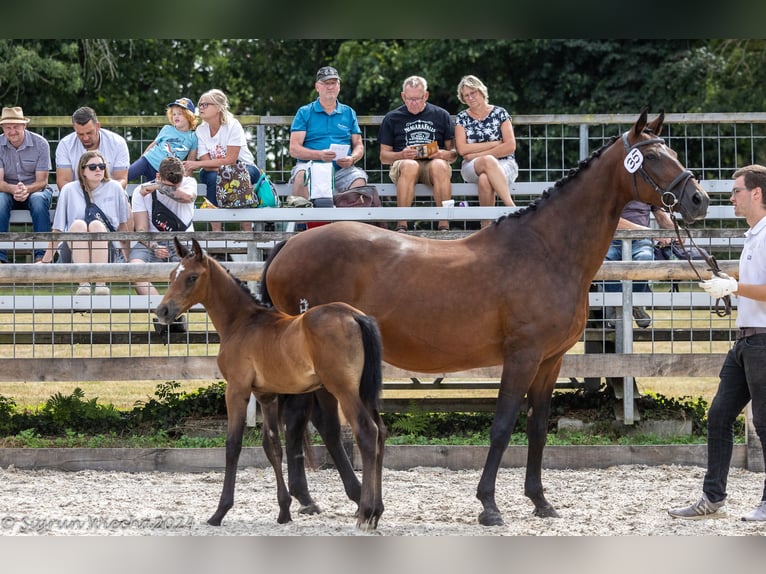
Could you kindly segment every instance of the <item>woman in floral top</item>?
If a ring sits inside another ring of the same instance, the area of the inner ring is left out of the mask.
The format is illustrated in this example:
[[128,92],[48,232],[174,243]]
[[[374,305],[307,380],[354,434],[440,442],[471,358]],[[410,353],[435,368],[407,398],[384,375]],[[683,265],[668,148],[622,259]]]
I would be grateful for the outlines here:
[[[462,78],[457,89],[458,100],[469,107],[456,115],[455,140],[457,150],[462,157],[461,175],[466,182],[477,183],[479,202],[479,206],[494,206],[498,196],[506,206],[515,206],[510,194],[510,187],[518,175],[518,166],[514,158],[516,143],[510,116],[503,107],[488,104],[488,90],[481,80],[471,74]],[[490,221],[482,221],[482,227],[488,225]]]

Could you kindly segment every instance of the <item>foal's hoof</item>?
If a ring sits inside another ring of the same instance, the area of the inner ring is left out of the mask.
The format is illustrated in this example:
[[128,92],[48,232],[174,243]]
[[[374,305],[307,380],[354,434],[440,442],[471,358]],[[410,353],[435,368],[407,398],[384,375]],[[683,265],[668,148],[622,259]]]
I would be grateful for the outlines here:
[[298,511],[300,515],[301,514],[312,515],[322,513],[319,507],[315,502],[310,504],[301,506]]
[[277,521],[280,524],[284,524],[288,523],[292,521],[291,515],[289,510],[285,511],[280,511]]
[[215,516],[214,516],[207,520],[207,524],[213,526],[220,526],[221,524],[222,519]]
[[480,513],[478,520],[481,525],[486,526],[504,526],[504,522],[501,515],[497,510],[490,509],[486,509]]
[[549,504],[541,507],[536,507],[534,512],[534,516],[544,518],[560,518],[560,516],[557,512],[553,506]]

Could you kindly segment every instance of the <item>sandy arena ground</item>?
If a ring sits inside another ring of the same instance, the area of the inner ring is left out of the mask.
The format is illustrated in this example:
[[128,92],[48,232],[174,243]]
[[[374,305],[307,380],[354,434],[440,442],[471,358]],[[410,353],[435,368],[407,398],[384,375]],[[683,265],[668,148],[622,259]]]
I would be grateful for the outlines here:
[[[532,516],[533,505],[523,494],[524,468],[499,470],[497,501],[507,525],[485,528],[476,523],[481,507],[475,496],[480,470],[455,471],[423,467],[405,471],[383,470],[385,511],[373,536],[494,536],[521,535],[569,536],[724,535],[766,535],[766,523],[747,523],[740,521],[741,514],[751,509],[760,499],[764,475],[733,468],[729,480],[728,519],[685,521],[670,518],[666,512],[667,507],[683,505],[698,498],[704,469],[697,467],[628,465],[599,470],[543,470],[543,480],[548,498],[562,516],[558,519],[542,519]],[[273,473],[266,469],[247,468],[239,471],[234,505],[219,528],[205,524],[217,505],[223,478],[223,472],[190,474],[170,473],[26,471],[9,468],[0,470],[0,532],[4,535],[218,535],[345,536],[370,535],[355,529],[355,505],[346,499],[335,470],[311,471],[309,477],[312,493],[324,512],[311,516],[298,515],[298,501],[292,502],[293,523],[277,525],[277,507]]]

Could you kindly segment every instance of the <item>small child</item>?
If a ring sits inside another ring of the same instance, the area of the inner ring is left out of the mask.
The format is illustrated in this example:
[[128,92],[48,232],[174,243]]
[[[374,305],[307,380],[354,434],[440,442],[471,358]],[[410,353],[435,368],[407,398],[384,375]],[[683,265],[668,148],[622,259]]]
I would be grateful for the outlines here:
[[170,123],[162,128],[156,138],[149,144],[141,157],[130,165],[128,175],[128,181],[133,181],[141,178],[145,181],[154,180],[159,170],[160,163],[165,157],[173,155],[182,160],[196,160],[197,140],[195,129],[199,119],[195,114],[195,106],[191,99],[182,97],[168,104],[166,114]]

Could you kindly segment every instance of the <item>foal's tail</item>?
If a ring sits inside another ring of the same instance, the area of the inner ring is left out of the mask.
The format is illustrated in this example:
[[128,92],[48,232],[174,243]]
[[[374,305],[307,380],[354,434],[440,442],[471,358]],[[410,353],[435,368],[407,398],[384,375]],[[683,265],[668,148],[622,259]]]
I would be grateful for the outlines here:
[[380,395],[382,387],[382,340],[377,322],[373,317],[356,313],[354,317],[361,328],[364,353],[364,365],[360,381],[360,397],[364,404],[377,411],[379,407]]
[[259,295],[259,298],[262,304],[268,306],[274,306],[269,293],[266,280],[269,267],[272,261],[287,242],[287,240],[282,240],[273,247],[266,261],[261,275]]

